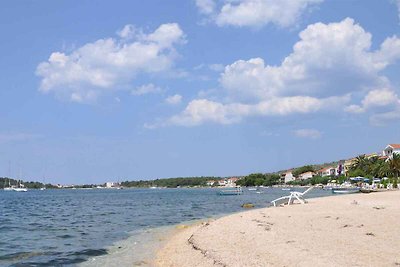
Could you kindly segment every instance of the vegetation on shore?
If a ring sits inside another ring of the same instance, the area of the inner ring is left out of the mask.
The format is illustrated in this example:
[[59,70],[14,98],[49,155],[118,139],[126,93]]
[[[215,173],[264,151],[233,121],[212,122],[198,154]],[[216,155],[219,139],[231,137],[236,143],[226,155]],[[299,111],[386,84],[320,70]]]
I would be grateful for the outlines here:
[[[322,177],[318,175],[308,179],[291,181],[287,184],[294,185],[305,185],[326,184],[334,179],[337,183],[341,183],[350,177],[363,177],[370,178],[372,183],[372,178],[388,178],[381,181],[385,187],[389,182],[395,188],[397,187],[398,179],[400,176],[400,154],[394,154],[392,159],[386,160],[376,156],[372,157],[361,155],[355,158],[354,163],[349,169],[345,176],[326,176]],[[218,181],[224,179],[223,177],[204,176],[200,177],[190,177],[168,178],[151,180],[125,181],[119,184],[124,187],[135,187],[139,188],[158,187],[176,188],[177,187],[199,187],[208,186],[207,182],[211,180],[215,182],[213,186],[218,185]],[[236,181],[236,184],[240,186],[271,186],[281,184],[281,177],[279,173],[252,173]],[[327,164],[321,164],[319,165],[306,165],[292,170],[293,175],[297,177],[299,174],[310,171],[315,172],[323,166],[330,166]],[[26,188],[33,189],[38,189],[43,187],[50,188],[59,188],[51,184],[45,184],[38,182],[22,182]],[[8,187],[9,183],[14,186],[18,186],[18,180],[5,177],[0,179],[0,188]],[[91,184],[72,186],[75,188],[94,188],[99,185]]]
[[219,177],[181,177],[179,178],[170,178],[151,180],[130,181],[126,181],[121,183],[121,186],[126,187],[165,187],[169,188],[184,187],[191,186],[189,187],[200,186],[205,186],[207,185],[207,181],[212,180],[219,180],[223,178]]
[[269,174],[255,173],[244,177],[236,182],[237,185],[242,186],[261,186],[261,185],[265,186],[269,186],[276,185],[280,183],[280,175],[276,174]]
[[[40,182],[28,181],[30,182],[26,181],[27,182],[22,181],[21,183],[23,184],[25,188],[34,189],[39,189],[44,187],[49,188],[56,188],[54,185],[50,184],[45,184]],[[6,177],[0,177],[0,188],[4,188],[9,186],[9,185],[18,187],[19,182],[18,180]]]

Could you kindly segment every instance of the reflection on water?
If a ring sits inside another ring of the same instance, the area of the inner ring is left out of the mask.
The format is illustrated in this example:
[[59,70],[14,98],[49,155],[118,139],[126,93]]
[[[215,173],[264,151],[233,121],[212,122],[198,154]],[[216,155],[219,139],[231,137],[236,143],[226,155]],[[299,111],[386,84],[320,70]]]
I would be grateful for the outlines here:
[[[75,265],[95,256],[107,254],[106,248],[119,240],[127,239],[133,233],[139,236],[141,231],[151,228],[176,224],[185,221],[195,220],[238,211],[242,210],[241,205],[247,202],[253,203],[258,207],[264,207],[273,199],[288,193],[280,189],[264,188],[261,194],[244,189],[244,195],[234,196],[217,196],[217,189],[158,189],[92,190],[47,190],[41,191],[31,190],[25,193],[0,191],[0,266],[42,266]],[[310,197],[330,195],[329,191],[315,190],[310,193]]]

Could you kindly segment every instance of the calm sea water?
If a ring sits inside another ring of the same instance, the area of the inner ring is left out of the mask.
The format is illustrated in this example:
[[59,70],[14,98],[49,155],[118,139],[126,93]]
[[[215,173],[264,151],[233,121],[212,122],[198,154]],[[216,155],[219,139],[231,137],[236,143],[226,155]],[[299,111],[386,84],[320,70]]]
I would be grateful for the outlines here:
[[[101,190],[46,190],[42,191],[32,190],[24,193],[0,191],[0,266],[53,266],[76,265],[97,256],[110,254],[110,247],[122,240],[126,240],[135,235],[139,236],[150,229],[241,211],[241,204],[249,202],[254,203],[258,207],[266,207],[271,200],[289,193],[276,188],[267,188],[262,190],[261,194],[245,189],[243,195],[235,196],[217,196],[218,189],[147,189]],[[330,191],[316,189],[310,192],[309,197],[331,195]],[[135,250],[127,252],[135,254]]]

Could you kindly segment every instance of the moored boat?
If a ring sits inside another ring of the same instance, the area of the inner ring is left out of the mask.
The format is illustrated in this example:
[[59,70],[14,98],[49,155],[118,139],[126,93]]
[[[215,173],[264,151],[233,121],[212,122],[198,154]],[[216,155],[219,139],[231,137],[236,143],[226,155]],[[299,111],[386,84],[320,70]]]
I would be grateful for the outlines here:
[[243,191],[241,187],[236,187],[234,188],[224,189],[219,191],[218,194],[221,195],[239,195],[243,194]]
[[13,191],[20,192],[25,192],[29,191],[25,188],[17,187],[18,188],[13,188]]
[[333,187],[332,189],[332,193],[341,194],[345,194],[356,193],[360,192],[360,188],[358,187]]

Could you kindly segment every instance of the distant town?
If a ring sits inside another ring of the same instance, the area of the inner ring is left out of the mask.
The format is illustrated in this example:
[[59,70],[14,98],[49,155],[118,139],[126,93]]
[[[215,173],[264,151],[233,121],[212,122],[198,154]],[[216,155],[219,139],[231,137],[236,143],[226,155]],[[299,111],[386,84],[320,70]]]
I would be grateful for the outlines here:
[[360,155],[349,159],[328,163],[313,165],[307,165],[271,173],[255,173],[245,176],[223,177],[189,177],[169,178],[150,180],[127,181],[121,182],[110,181],[103,184],[64,185],[60,184],[46,184],[38,182],[29,182],[7,177],[0,178],[0,187],[4,188],[19,187],[33,189],[112,189],[135,188],[168,188],[191,187],[224,187],[247,186],[265,186],[288,185],[309,185],[333,183],[340,183],[350,178],[354,181],[360,181],[361,177],[365,180],[369,179],[373,182],[380,183],[385,187],[390,186],[397,187],[397,180],[400,174],[399,157],[400,159],[400,144],[389,144],[380,152]]

